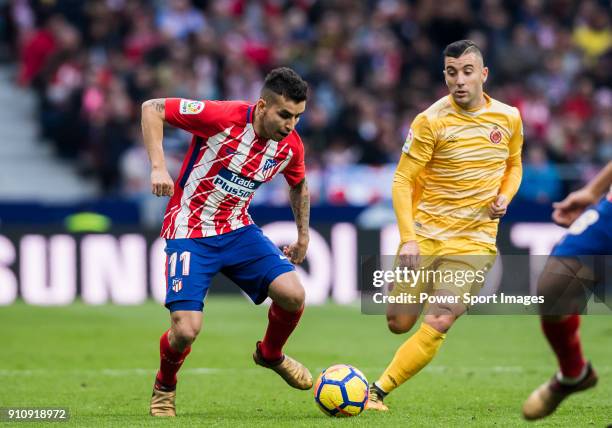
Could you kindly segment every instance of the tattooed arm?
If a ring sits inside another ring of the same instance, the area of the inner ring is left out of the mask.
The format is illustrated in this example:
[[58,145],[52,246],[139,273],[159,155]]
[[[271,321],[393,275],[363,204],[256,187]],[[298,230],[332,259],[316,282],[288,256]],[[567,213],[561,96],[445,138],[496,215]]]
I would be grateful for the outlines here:
[[157,196],[173,196],[174,184],[168,172],[166,167],[162,144],[163,136],[163,129],[165,117],[165,99],[152,99],[142,103],[142,114],[141,121],[144,144],[148,153],[151,164],[151,192]]
[[307,248],[309,243],[309,229],[310,207],[310,197],[306,181],[305,179],[298,184],[290,189],[290,202],[298,232],[298,237],[297,242],[283,248],[283,253],[294,263],[302,263],[306,255]]

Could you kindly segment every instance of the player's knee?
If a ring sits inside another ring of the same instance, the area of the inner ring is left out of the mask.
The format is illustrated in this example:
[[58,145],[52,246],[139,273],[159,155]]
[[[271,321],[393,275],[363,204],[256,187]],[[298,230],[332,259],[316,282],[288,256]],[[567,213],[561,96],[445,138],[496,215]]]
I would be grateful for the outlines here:
[[456,321],[457,317],[450,312],[447,314],[426,315],[424,318],[424,322],[438,331],[442,333],[446,333]]
[[172,345],[179,349],[189,346],[196,340],[201,328],[201,320],[195,319],[188,316],[178,317],[172,319]]
[[286,287],[281,294],[276,294],[273,298],[274,302],[276,303],[284,309],[290,312],[294,312],[300,310],[304,306],[305,300],[305,291],[303,287],[300,283],[296,281],[295,283],[291,283],[291,285]]
[[409,331],[411,326],[409,326],[396,319],[387,319],[387,324],[389,331],[395,334],[401,334],[405,333]]
[[287,311],[294,312],[299,310],[304,306],[305,300],[305,291],[295,272],[290,272],[280,276],[273,281],[270,285],[268,292],[269,297],[277,304]]
[[287,294],[283,300],[282,306],[287,310],[293,312],[300,310],[304,306],[305,300],[305,292],[303,287],[299,283],[297,287],[293,287],[292,291]]
[[177,348],[183,348],[191,345],[196,339],[199,333],[200,329],[198,326],[188,325],[180,325],[173,329],[174,335],[174,342],[178,345]]
[[394,315],[389,315],[388,313],[387,318],[387,324],[388,328],[392,333],[397,334],[402,334],[408,332],[412,327],[414,325],[414,321],[410,317]]

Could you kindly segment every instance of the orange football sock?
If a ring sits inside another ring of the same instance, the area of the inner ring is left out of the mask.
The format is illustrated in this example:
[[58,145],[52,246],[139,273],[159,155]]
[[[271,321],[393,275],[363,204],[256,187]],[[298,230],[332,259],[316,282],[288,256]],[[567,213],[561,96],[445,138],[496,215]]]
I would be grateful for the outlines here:
[[409,339],[400,346],[391,362],[379,379],[375,384],[384,391],[383,392],[388,393],[399,386],[412,377],[417,373],[431,361],[440,347],[446,335],[438,331],[429,325],[422,323],[418,331],[412,335]]

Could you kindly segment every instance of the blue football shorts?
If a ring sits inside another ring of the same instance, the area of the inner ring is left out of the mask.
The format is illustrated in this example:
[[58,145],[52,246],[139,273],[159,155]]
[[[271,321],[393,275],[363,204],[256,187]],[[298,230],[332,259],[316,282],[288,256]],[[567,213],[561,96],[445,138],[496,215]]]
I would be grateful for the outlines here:
[[261,229],[254,224],[220,235],[201,238],[166,239],[166,295],[165,306],[172,312],[180,310],[202,311],[205,299],[213,277],[220,271],[241,288],[255,304],[260,304],[267,298],[269,284],[281,274],[295,270],[295,268],[272,241],[264,235]]

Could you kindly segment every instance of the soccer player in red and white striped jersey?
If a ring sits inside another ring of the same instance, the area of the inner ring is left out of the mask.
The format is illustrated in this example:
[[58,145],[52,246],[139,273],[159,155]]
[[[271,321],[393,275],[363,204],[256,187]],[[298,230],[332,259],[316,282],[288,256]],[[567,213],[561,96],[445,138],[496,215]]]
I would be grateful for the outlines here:
[[[176,375],[201,327],[204,302],[212,277],[221,271],[238,285],[257,305],[270,296],[273,302],[268,313],[269,323],[263,340],[257,343],[253,356],[255,363],[273,369],[290,385],[299,389],[310,389],[313,377],[305,366],[282,353],[282,348],[297,325],[303,311],[305,293],[292,263],[300,263],[304,260],[309,240],[309,195],[305,178],[304,147],[295,127],[306,106],[307,84],[290,68],[278,68],[270,72],[265,80],[260,99],[255,104],[239,101],[201,101],[173,98],[149,100],[143,104],[142,115],[143,138],[152,164],[151,180],[153,193],[158,196],[170,196],[160,236],[166,239],[167,307],[171,314],[171,328],[162,335],[160,342],[160,368],[156,377],[150,411],[153,416],[175,416]],[[297,227],[297,241],[280,251],[253,222],[247,209],[257,187],[271,180],[278,173],[282,173],[290,187],[290,200]],[[176,183],[172,180],[165,165],[162,143],[164,122],[194,134]]]
[[[288,126],[282,130],[283,116],[278,117],[280,128],[272,130],[272,136],[259,136],[254,127],[256,106],[242,101],[198,101],[170,98],[165,100],[165,121],[171,125],[184,129],[194,135],[172,197],[169,202],[163,224],[162,237],[169,239],[184,238],[196,238],[219,235],[253,223],[247,209],[256,189],[260,184],[271,180],[277,173],[282,172],[290,186],[297,186],[305,177],[303,144],[297,132]],[[240,180],[247,179],[250,184],[244,188],[233,186]],[[290,119],[291,112],[281,113]]]

